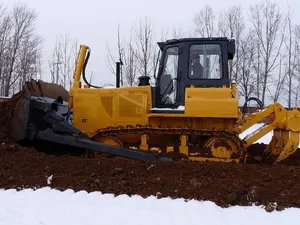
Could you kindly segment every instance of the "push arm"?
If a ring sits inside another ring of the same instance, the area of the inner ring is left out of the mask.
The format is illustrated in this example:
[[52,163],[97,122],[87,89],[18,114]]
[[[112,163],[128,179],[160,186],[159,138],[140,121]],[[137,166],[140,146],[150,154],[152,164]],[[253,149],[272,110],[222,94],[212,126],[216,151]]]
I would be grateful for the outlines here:
[[286,110],[283,106],[278,103],[274,103],[262,111],[244,118],[244,120],[240,127],[240,132],[242,133],[251,127],[255,124],[262,121],[264,119],[268,118],[268,122],[263,126],[246,136],[243,140],[246,148],[273,130],[273,136],[271,141],[265,151],[270,157],[275,158],[277,162],[282,160],[286,158],[297,150],[299,143],[300,119],[300,112],[296,109],[289,111]]
[[84,45],[80,45],[80,49],[78,55],[75,69],[73,78],[74,78],[73,86],[73,90],[75,88],[81,88],[80,79],[83,69],[86,55],[89,48],[88,46]]

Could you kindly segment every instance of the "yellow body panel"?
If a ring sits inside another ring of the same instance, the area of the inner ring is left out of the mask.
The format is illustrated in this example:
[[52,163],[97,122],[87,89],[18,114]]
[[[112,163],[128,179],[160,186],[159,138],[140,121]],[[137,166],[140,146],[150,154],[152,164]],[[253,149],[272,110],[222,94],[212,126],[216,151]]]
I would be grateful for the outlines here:
[[104,129],[110,127],[143,124],[148,124],[147,112],[151,109],[151,87],[145,87],[123,88],[104,89],[106,88],[96,89],[85,88],[83,89],[72,89],[72,95],[74,120],[73,124],[79,129],[84,131],[91,136],[99,129]]
[[211,118],[211,117],[216,118],[238,118],[238,101],[233,95],[233,91],[229,88],[195,88],[186,88],[185,103],[186,108],[185,113],[188,116],[197,116]]

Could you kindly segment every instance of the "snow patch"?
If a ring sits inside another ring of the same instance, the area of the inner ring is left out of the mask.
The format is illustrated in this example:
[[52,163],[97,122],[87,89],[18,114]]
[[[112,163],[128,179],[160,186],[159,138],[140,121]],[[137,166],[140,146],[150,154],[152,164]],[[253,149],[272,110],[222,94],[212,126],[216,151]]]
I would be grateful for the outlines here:
[[177,111],[184,111],[185,110],[185,106],[180,106],[176,108],[153,108],[150,110],[164,111],[168,111],[168,110],[172,111],[176,110]]
[[[242,139],[243,139],[249,135],[251,135],[251,136],[259,130],[263,128],[265,124],[263,123],[259,123],[254,125],[238,136]],[[254,144],[257,143],[269,144],[271,141],[273,135],[273,131],[270,132],[256,141]],[[300,142],[298,146],[300,149]]]
[[[258,131],[258,130],[263,128],[265,124],[263,123],[260,123],[256,124],[246,130],[246,131],[239,135],[240,138],[243,139],[249,135],[251,135]],[[270,132],[264,136],[259,139],[255,142],[253,143],[260,143],[269,144],[271,140],[273,135],[273,131]]]
[[[178,199],[162,198],[158,199],[154,196],[145,199],[139,196],[132,196],[122,195],[115,197],[111,194],[103,194],[100,192],[87,193],[86,191],[75,192],[71,190],[67,190],[63,192],[49,188],[36,189],[38,190],[26,189],[22,191],[10,190],[0,190],[0,225],[13,225],[17,224],[30,225],[63,225],[67,224],[78,225],[94,225],[98,224],[113,225],[127,224],[134,225],[142,224],[145,225],[151,225],[155,224],[162,225],[181,225],[185,224],[194,225],[208,224],[215,225],[254,225],[267,225],[265,224],[280,225],[285,224],[294,225],[299,224],[300,216],[300,209],[295,208],[291,208],[281,211],[266,212],[264,208],[259,206],[250,206],[244,207],[236,206],[224,209],[219,207],[214,202]],[[161,193],[157,192],[158,198]]]
[[53,175],[52,175],[48,177],[47,180],[47,184],[50,185],[53,178]]

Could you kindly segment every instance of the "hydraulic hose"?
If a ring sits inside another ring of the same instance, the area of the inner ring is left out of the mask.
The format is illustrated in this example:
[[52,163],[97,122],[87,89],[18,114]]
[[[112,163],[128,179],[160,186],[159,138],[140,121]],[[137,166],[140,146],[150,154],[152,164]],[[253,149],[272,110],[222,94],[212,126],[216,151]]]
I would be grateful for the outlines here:
[[256,101],[258,104],[261,110],[263,109],[263,105],[262,101],[255,97],[251,97],[247,99],[244,104],[242,112],[243,114],[243,118],[244,118],[246,111],[247,103],[250,101]]
[[84,62],[82,75],[83,77],[84,82],[91,87],[97,88],[101,88],[103,87],[95,86],[91,84],[87,81],[85,72],[87,64],[89,60],[91,51],[89,47],[88,50],[88,52]]

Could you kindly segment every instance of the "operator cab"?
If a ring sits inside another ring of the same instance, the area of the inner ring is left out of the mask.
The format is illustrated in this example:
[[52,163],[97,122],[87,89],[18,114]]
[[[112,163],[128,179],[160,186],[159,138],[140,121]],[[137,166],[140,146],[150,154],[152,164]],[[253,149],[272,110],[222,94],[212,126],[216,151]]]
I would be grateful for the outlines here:
[[[185,38],[183,39],[170,40],[165,42],[159,42],[158,44],[162,53],[161,59],[155,85],[152,92],[153,96],[153,108],[152,112],[156,112],[163,113],[165,108],[171,108],[175,109],[180,106],[184,106],[185,92],[185,87],[221,87],[225,86],[229,88],[230,84],[228,73],[228,60],[232,60],[235,52],[235,41],[225,38]],[[164,111],[170,113],[170,110]]]

